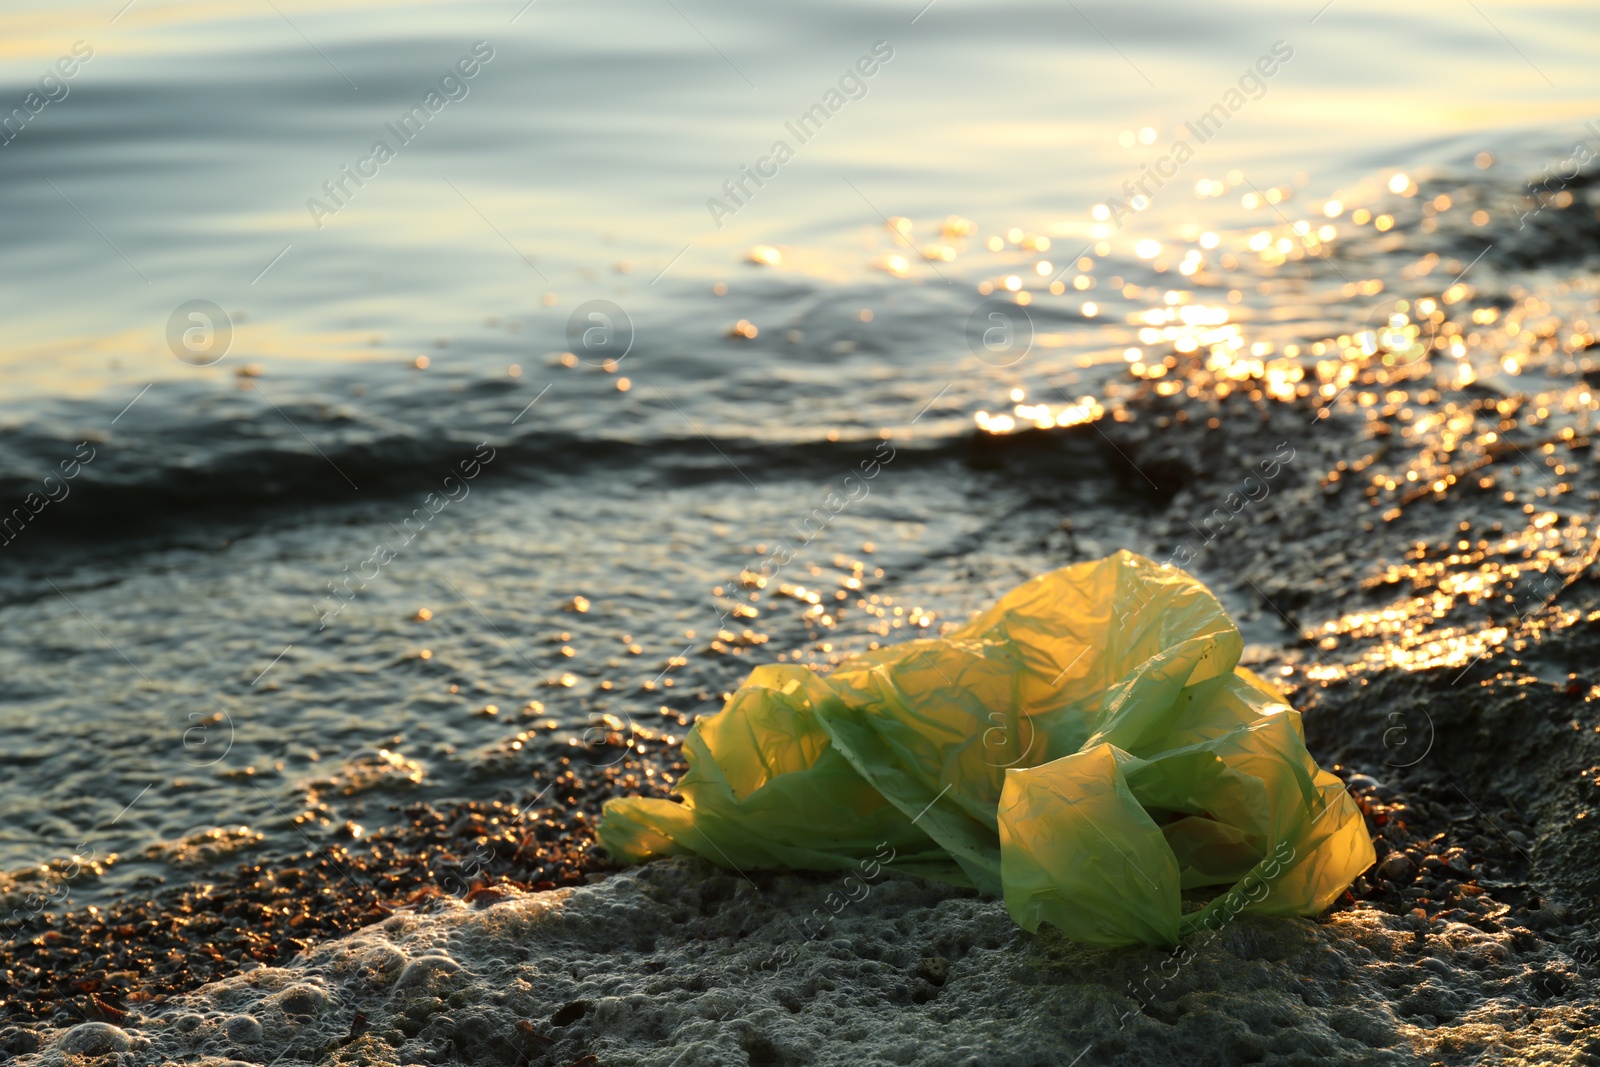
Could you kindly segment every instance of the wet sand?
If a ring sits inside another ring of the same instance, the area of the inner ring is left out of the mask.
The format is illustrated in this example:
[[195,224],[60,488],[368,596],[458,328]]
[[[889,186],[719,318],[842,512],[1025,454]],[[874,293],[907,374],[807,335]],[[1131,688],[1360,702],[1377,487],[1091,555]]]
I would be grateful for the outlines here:
[[675,748],[642,731],[634,731],[625,750],[620,734],[591,747],[599,767],[580,756],[557,773],[542,774],[519,796],[441,806],[417,805],[405,807],[403,821],[361,839],[323,845],[267,864],[247,864],[217,873],[215,880],[173,887],[148,899],[33,916],[0,949],[0,971],[7,979],[0,1011],[0,1051],[9,1056],[32,1050],[29,1023],[69,1026],[89,1019],[121,1024],[157,1011],[175,995],[269,964],[285,963],[314,945],[408,909],[426,911],[442,898],[457,898],[478,906],[515,892],[534,892],[576,885],[613,867],[595,847],[592,827],[606,798],[623,794],[668,795],[666,782],[684,770]]

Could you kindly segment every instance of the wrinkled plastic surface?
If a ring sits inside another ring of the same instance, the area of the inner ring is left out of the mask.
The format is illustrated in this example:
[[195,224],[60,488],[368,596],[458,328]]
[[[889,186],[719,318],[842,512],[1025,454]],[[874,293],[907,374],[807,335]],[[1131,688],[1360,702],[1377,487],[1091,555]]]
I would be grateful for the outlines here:
[[1036,577],[948,636],[895,645],[847,659],[825,677],[795,664],[757,667],[719,715],[698,722],[684,742],[690,769],[677,788],[684,802],[630,797],[607,802],[599,838],[610,854],[628,862],[691,853],[728,868],[844,869],[892,854],[890,866],[975,887],[1004,899],[1013,919],[1030,932],[1046,922],[1092,945],[1165,944],[1243,911],[1310,915],[1325,909],[1375,857],[1359,811],[1336,777],[1317,768],[1305,749],[1299,717],[1270,685],[1237,664],[1243,645],[1236,627],[1204,585],[1178,570],[1125,552]]

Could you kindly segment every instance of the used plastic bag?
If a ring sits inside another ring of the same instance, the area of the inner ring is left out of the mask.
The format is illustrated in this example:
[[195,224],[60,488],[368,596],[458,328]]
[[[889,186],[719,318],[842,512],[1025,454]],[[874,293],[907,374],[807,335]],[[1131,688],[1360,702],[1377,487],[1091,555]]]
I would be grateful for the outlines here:
[[1014,919],[1030,932],[1049,922],[1076,940],[1095,944],[1166,943],[1244,910],[1312,915],[1330,904],[1375,857],[1359,812],[1336,777],[1318,769],[1305,749],[1299,717],[1270,685],[1236,664],[1243,646],[1236,628],[1208,589],[1181,571],[1125,552],[1036,577],[948,636],[896,645],[847,659],[825,677],[798,666],[759,666],[718,715],[698,722],[684,742],[690,769],[678,786],[684,802],[629,797],[608,802],[598,832],[603,847],[620,860],[693,853],[726,867],[840,869],[889,853],[892,866],[1001,895]]

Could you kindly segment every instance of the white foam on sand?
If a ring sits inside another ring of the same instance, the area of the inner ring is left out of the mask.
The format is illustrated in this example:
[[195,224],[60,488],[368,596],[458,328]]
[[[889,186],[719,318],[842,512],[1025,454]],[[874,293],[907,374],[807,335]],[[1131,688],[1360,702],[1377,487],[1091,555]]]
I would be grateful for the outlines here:
[[1543,941],[1358,909],[1321,921],[1245,917],[1177,954],[1154,949],[1095,950],[1018,930],[999,903],[911,877],[886,876],[853,902],[842,878],[728,873],[682,860],[629,871],[581,889],[512,896],[489,905],[446,901],[430,914],[403,913],[344,938],[319,945],[284,967],[264,967],[205,987],[121,1028],[97,1022],[45,1034],[39,1052],[18,1058],[20,1067],[57,1067],[111,1054],[131,1063],[571,1065],[945,1065],[1041,1065],[1297,1063],[1579,1063],[1600,1052],[1593,986]]

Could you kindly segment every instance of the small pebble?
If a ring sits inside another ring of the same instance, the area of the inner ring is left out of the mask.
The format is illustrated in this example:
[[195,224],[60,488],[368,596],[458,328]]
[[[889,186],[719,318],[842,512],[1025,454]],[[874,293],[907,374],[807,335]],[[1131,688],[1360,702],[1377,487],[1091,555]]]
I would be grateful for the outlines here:
[[1415,870],[1410,859],[1401,852],[1392,852],[1380,862],[1377,868],[1377,873],[1382,877],[1391,881],[1402,881],[1410,878]]
[[101,1022],[86,1022],[73,1027],[65,1032],[60,1039],[59,1048],[64,1052],[80,1056],[93,1057],[129,1051],[132,1045],[131,1037],[120,1028]]
[[261,1025],[252,1015],[240,1015],[230,1018],[225,1025],[225,1032],[229,1040],[237,1044],[253,1044],[261,1042],[263,1038],[263,1033]]
[[396,986],[396,990],[430,989],[447,976],[460,970],[460,964],[447,956],[435,954],[417,957],[407,964],[401,974]]
[[297,1016],[314,1016],[320,1013],[326,1004],[327,998],[325,993],[313,986],[305,985],[294,985],[283,991],[278,998],[279,1007],[286,1015]]
[[943,957],[923,957],[919,960],[916,971],[917,975],[933,985],[942,986],[947,978],[949,969],[949,961]]

